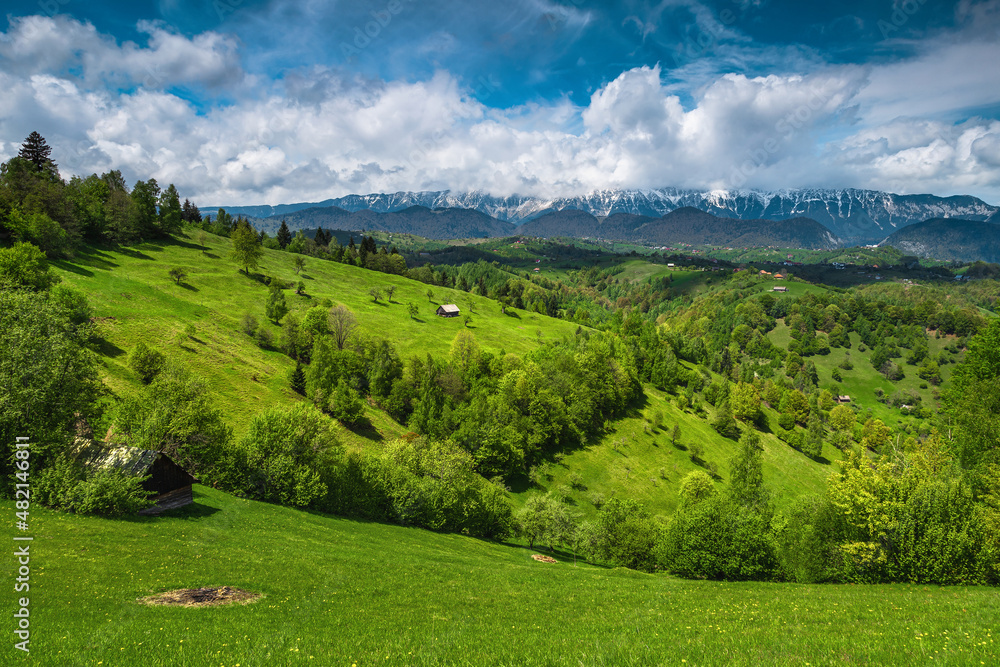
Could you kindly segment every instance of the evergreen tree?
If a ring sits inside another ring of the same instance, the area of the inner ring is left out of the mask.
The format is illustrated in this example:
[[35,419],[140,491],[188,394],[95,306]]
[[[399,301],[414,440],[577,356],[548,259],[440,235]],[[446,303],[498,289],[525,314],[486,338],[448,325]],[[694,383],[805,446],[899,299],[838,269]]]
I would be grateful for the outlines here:
[[306,380],[304,370],[301,362],[297,361],[296,366],[290,376],[290,386],[292,390],[299,394],[304,396],[306,392]]
[[282,249],[286,248],[293,238],[285,220],[283,219],[277,233],[276,238]]
[[51,148],[37,131],[32,131],[25,140],[19,151],[18,156],[33,163],[39,171],[48,167],[54,171],[57,166],[50,158]]
[[315,235],[314,240],[318,246],[327,246],[327,238],[325,233],[322,227],[318,227]]
[[179,200],[179,196],[175,186],[171,183],[161,195],[159,202],[159,217],[161,230],[166,233],[174,233],[180,230],[183,219],[183,211]]

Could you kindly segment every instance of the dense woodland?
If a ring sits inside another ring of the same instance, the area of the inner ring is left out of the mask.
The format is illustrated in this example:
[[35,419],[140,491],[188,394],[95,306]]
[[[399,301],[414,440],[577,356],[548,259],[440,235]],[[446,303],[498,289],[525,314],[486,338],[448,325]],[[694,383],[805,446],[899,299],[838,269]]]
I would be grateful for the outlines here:
[[[118,171],[63,181],[43,139],[32,133],[19,154],[0,167],[0,326],[4,494],[11,496],[17,470],[11,442],[28,432],[35,442],[32,477],[37,500],[55,508],[112,515],[134,511],[146,502],[137,480],[114,473],[87,474],[67,455],[70,442],[91,424],[112,424],[115,442],[164,451],[203,482],[251,499],[498,540],[520,535],[530,543],[571,549],[598,562],[709,579],[1000,584],[1000,320],[987,310],[996,308],[996,282],[943,288],[935,297],[892,285],[781,296],[762,290],[752,270],[719,273],[710,290],[694,297],[675,288],[671,276],[625,280],[619,266],[581,268],[559,281],[483,259],[454,266],[408,266],[404,256],[367,236],[343,245],[321,228],[311,236],[282,227],[272,238],[220,210],[215,219],[206,218],[171,185],[162,190],[153,178],[128,187]],[[270,286],[266,313],[281,335],[247,315],[241,328],[262,347],[280,350],[296,363],[288,385],[304,397],[295,406],[271,408],[258,415],[238,440],[203,383],[154,346],[136,345],[128,362],[144,385],[134,394],[112,398],[101,383],[100,340],[86,295],[60,284],[49,263],[97,244],[124,246],[178,234],[195,241],[207,234],[229,237],[235,267]],[[393,341],[359,334],[355,315],[343,305],[320,301],[300,315],[289,313],[284,294],[299,285],[257,273],[262,248],[339,262],[489,297],[501,313],[533,312],[579,323],[576,335],[521,355],[484,351],[468,328],[458,332],[447,356],[401,358]],[[642,399],[647,386],[664,392],[682,409],[701,416],[735,445],[724,485],[711,465],[684,478],[679,509],[670,517],[656,516],[626,497],[602,502],[595,521],[584,522],[555,494],[534,494],[516,514],[507,498],[513,479],[534,479],[541,465],[598,439]],[[901,392],[882,398],[916,416],[915,427],[900,431],[857,408],[837,402],[839,377],[819,377],[814,359],[845,348],[889,381],[899,381],[910,367],[939,393],[940,409]],[[805,499],[790,514],[776,511],[762,475],[760,433],[772,432],[788,446],[816,459],[828,443],[844,452],[844,463],[821,496]],[[334,422],[365,429],[367,405],[383,410],[412,434],[377,451],[346,448],[335,436]],[[930,337],[951,336],[954,353],[929,354]],[[792,338],[786,346],[775,345],[768,335],[781,321]],[[945,384],[941,367],[956,364]]]

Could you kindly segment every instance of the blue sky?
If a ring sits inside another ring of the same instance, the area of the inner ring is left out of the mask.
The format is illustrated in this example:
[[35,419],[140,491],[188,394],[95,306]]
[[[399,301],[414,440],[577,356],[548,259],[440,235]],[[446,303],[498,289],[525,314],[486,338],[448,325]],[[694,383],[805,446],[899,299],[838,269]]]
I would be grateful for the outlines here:
[[0,103],[0,155],[9,157],[32,129],[46,136],[65,175],[119,168],[132,180],[152,175],[203,204],[279,203],[379,191],[445,189],[560,196],[614,187],[762,188],[863,187],[908,193],[969,194],[1000,204],[1000,9],[999,0],[805,3],[782,0],[663,1],[513,0],[506,2],[407,0],[318,1],[171,0],[123,3],[43,0],[7,2],[7,25],[0,24],[0,83],[8,93]]

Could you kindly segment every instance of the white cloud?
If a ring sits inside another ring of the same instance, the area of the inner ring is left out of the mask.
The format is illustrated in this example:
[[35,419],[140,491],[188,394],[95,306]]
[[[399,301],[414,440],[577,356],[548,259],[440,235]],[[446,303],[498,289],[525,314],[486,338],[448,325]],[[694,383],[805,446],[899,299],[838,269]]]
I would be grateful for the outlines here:
[[[815,68],[809,73],[749,77],[735,73],[713,77],[684,103],[656,66],[627,70],[597,90],[584,107],[565,98],[499,110],[483,105],[453,75],[441,70],[426,80],[385,82],[355,79],[329,67],[287,72],[279,83],[257,84],[240,70],[237,43],[212,31],[188,39],[147,23],[148,45],[117,44],[87,24],[60,17],[17,19],[0,45],[0,124],[1,150],[11,156],[20,138],[37,129],[47,138],[64,173],[85,174],[119,168],[132,180],[153,176],[203,205],[292,202],[377,191],[448,189],[559,196],[612,187],[739,187],[862,186],[901,192],[974,193],[994,203],[1000,190],[1000,122],[976,118],[959,122],[933,117],[895,117],[894,104],[920,111],[902,79],[917,80],[925,55],[907,64],[864,69],[851,66]],[[197,107],[168,91],[172,82],[224,87],[237,80],[245,82],[232,101]],[[990,93],[965,92],[962,101],[988,99]],[[153,81],[142,80],[151,67],[158,73]],[[957,48],[942,51],[961,63]],[[937,101],[922,108],[930,115]]]

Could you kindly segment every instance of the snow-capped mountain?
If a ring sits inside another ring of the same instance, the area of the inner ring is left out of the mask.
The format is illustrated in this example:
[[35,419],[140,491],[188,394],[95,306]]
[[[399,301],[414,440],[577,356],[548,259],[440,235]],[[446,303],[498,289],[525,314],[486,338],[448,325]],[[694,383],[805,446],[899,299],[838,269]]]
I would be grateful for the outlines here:
[[[741,190],[696,191],[673,188],[654,189],[619,189],[595,191],[583,196],[551,199],[516,195],[499,197],[480,192],[405,192],[352,195],[316,203],[226,208],[230,212],[258,217],[282,215],[308,208],[335,206],[350,211],[394,212],[411,207],[474,209],[501,221],[520,224],[551,211],[577,209],[601,218],[617,213],[627,213],[657,218],[686,205],[721,217],[778,220],[805,217],[816,220],[847,243],[879,242],[897,229],[932,218],[955,218],[979,221],[996,220],[1000,209],[972,196],[901,195],[877,191],[854,189],[801,189],[773,191]],[[205,213],[214,213],[216,208],[202,208]]]

